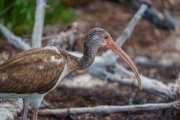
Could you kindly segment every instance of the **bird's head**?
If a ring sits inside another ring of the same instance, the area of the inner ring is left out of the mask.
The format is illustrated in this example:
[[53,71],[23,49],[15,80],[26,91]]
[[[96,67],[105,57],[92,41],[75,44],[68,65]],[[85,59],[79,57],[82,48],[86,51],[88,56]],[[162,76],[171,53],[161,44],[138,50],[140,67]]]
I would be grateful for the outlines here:
[[84,44],[85,49],[87,46],[87,48],[93,46],[95,46],[99,48],[100,47],[104,47],[108,49],[111,49],[113,51],[123,59],[124,59],[131,68],[133,71],[138,81],[139,87],[139,88],[143,88],[142,87],[140,76],[138,71],[135,65],[127,54],[116,44],[110,35],[106,30],[99,28],[95,28],[93,29],[87,34]]
[[109,44],[111,43],[112,39],[109,33],[103,29],[99,28],[95,28],[91,30],[87,35],[85,39],[84,45],[85,45],[84,47],[91,45],[89,44],[94,45],[98,47],[104,47]]

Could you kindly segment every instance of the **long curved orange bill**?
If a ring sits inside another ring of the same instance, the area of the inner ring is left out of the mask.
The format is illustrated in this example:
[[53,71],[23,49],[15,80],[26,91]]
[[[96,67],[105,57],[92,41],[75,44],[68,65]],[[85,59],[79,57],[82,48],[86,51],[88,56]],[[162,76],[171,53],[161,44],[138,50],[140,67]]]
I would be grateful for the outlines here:
[[138,81],[138,85],[141,90],[142,88],[142,84],[140,76],[138,71],[135,65],[130,58],[117,44],[112,40],[110,44],[105,46],[107,47],[106,48],[110,49],[120,56],[123,60],[124,59],[131,68],[133,71]]

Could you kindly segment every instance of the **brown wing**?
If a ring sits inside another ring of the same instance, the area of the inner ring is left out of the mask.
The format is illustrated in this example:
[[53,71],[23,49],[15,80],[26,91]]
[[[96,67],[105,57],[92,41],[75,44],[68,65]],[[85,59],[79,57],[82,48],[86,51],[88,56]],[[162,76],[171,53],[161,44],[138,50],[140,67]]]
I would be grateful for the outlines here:
[[33,92],[43,93],[47,92],[54,87],[60,75],[64,68],[66,61],[63,57],[63,56],[58,53],[56,52],[58,51],[43,49],[44,48],[40,48],[36,49],[33,49],[23,52],[20,53],[11,58],[1,65],[0,66],[0,93],[19,93],[23,94],[24,93],[35,93]]

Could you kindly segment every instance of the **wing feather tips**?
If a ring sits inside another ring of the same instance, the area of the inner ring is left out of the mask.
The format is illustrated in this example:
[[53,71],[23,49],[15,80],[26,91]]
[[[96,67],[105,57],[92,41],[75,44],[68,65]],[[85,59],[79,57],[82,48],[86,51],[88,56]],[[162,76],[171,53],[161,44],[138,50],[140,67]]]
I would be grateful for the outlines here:
[[[46,49],[40,48],[42,49],[36,49],[27,51],[20,53],[6,61],[4,64],[0,65],[0,93],[17,93],[22,94],[38,92],[39,93],[45,93],[47,92],[56,86],[60,76],[64,70],[65,65],[67,65],[67,62],[72,62],[66,59],[70,59],[67,54],[66,57],[61,50],[57,49],[54,50],[50,49]],[[5,76],[6,73],[6,80],[2,79],[2,76]],[[42,61],[46,59],[46,62]],[[65,71],[68,72],[70,71]],[[2,87],[5,86],[7,87]]]

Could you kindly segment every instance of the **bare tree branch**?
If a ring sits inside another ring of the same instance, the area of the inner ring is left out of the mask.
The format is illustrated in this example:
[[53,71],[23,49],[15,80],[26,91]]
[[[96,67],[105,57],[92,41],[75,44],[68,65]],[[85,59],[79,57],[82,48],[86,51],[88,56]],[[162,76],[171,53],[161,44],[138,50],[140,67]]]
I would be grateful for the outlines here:
[[54,109],[47,109],[39,110],[39,115],[57,115],[55,114],[62,115],[68,115],[66,114],[75,115],[91,113],[99,114],[103,113],[110,114],[120,112],[127,112],[144,111],[160,110],[164,109],[173,108],[179,109],[179,103],[180,101],[173,101],[175,102],[165,103],[148,104],[138,105],[132,105],[116,106],[102,106],[90,107],[78,108],[74,108]]
[[139,10],[138,10],[134,16],[131,20],[127,27],[124,31],[123,34],[116,39],[116,42],[121,48],[125,42],[131,35],[134,29],[137,24],[141,19],[143,15],[147,8],[147,5],[142,5]]
[[0,23],[0,29],[3,34],[7,39],[10,44],[17,48],[21,50],[27,50],[31,48],[31,46],[19,37],[15,35],[10,31],[9,30],[9,29],[4,26],[4,25]]
[[[140,20],[147,8],[147,5],[141,5],[140,9],[139,9],[133,17],[128,25],[124,31],[122,35],[120,35],[116,40],[116,42],[121,48],[125,42],[131,35],[136,25]],[[116,60],[117,58],[117,57],[114,52],[113,52],[109,50],[103,54],[104,57],[109,58],[114,58],[111,60]]]
[[35,21],[32,37],[32,47],[34,48],[41,47],[42,41],[42,36],[44,21],[45,10],[46,4],[46,0],[36,0],[36,5],[37,3],[36,7],[35,20]]
[[[142,75],[141,75],[143,90],[147,91],[160,97],[167,98],[175,99],[178,95],[178,89],[176,87],[168,86],[160,81],[157,81],[159,80],[149,78]],[[138,87],[138,84],[136,79],[134,75],[131,71],[129,71],[120,65],[118,64],[116,64],[115,70],[115,74],[109,73],[111,72],[106,72],[107,78],[109,80],[114,82],[115,81],[116,81],[122,84],[128,85],[132,85]]]
[[[129,85],[133,86],[138,87],[138,84],[136,78],[132,72],[126,69],[118,63],[112,64],[107,64],[106,60],[101,56],[97,56],[95,59],[94,63],[88,68],[87,67],[86,71],[99,78],[102,80],[106,80],[110,82],[119,82],[120,84]],[[143,86],[142,90],[144,90],[160,97],[167,98],[175,99],[178,95],[178,89],[174,86],[168,86],[160,81],[146,77],[142,75],[141,76],[142,82],[142,86]],[[74,55],[81,57],[82,55],[81,53],[77,52],[69,52]],[[109,69],[111,66],[111,71],[109,71]]]

